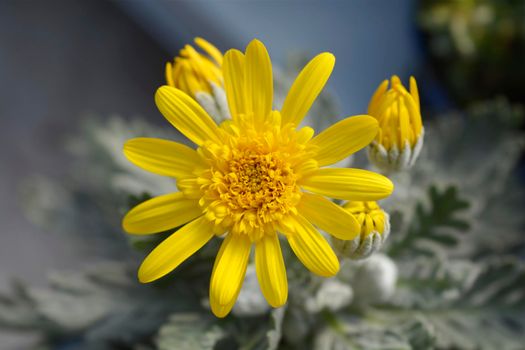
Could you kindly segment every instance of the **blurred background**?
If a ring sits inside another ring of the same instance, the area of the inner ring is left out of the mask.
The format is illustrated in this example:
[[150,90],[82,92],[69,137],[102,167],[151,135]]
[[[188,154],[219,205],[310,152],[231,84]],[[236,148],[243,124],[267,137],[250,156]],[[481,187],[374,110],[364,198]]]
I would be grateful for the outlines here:
[[[265,43],[274,62],[284,67],[295,52],[311,57],[320,51],[332,51],[338,59],[328,88],[337,95],[342,115],[365,114],[370,96],[382,80],[397,73],[405,82],[411,74],[417,76],[424,106],[424,119],[430,120],[440,113],[465,108],[480,100],[501,97],[513,104],[525,103],[525,6],[523,1],[450,1],[410,0],[328,1],[153,0],[110,1],[106,0],[0,0],[0,235],[0,291],[7,291],[14,278],[36,286],[44,285],[49,271],[85,267],[108,253],[100,240],[88,245],[71,245],[63,236],[37,227],[20,206],[28,197],[26,183],[37,177],[51,178],[59,182],[66,176],[74,160],[64,145],[65,140],[81,136],[79,127],[88,119],[119,116],[127,120],[140,117],[154,125],[166,125],[153,102],[154,90],[164,83],[164,66],[184,44],[191,42],[195,36],[204,37],[223,51],[232,47],[243,49],[253,37]],[[2,331],[0,335],[0,349],[26,349],[30,341],[24,336],[14,336]],[[521,124],[515,124],[515,130],[522,130]]]

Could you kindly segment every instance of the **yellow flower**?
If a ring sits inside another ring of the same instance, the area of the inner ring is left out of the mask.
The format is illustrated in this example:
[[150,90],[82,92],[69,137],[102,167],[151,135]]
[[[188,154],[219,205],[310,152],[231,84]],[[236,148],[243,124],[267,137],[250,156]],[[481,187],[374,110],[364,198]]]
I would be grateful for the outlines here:
[[223,85],[223,75],[222,71],[223,55],[214,45],[201,38],[196,37],[195,44],[203,50],[205,54],[199,53],[192,45],[187,45],[179,52],[179,56],[174,58],[174,63],[167,62],[165,72],[167,85],[174,87],[183,91],[197,100],[202,107],[218,122],[220,122],[230,117]]
[[388,89],[389,81],[384,79],[374,94],[369,104],[368,113],[377,119],[380,126],[380,130],[374,141],[370,145],[368,154],[371,162],[383,171],[399,171],[412,167],[416,160],[423,146],[424,132],[420,110],[419,95],[415,77],[410,77],[410,93],[406,89],[397,76],[392,76],[390,89]]
[[225,236],[214,264],[210,285],[210,304],[215,316],[222,317],[229,313],[239,293],[249,260],[251,250],[254,245],[256,272],[264,297],[275,308],[286,303],[288,292],[287,278],[278,233],[282,234],[299,260],[314,273],[323,276],[333,276],[339,271],[339,261],[328,243],[313,225],[341,239],[352,239],[359,234],[360,226],[355,217],[323,196],[351,200],[375,200],[391,195],[393,183],[382,175],[359,169],[322,168],[344,158],[369,144],[378,132],[377,120],[369,116],[357,116],[342,120],[314,137],[314,130],[308,127],[297,128],[330,76],[336,59],[331,53],[323,53],[315,57],[301,72],[289,91],[281,111],[273,111],[273,82],[271,61],[263,44],[255,39],[248,46],[244,54],[237,50],[229,50],[225,55],[223,64],[224,84],[232,119],[217,125],[195,101],[181,90],[167,86],[160,87],[155,97],[158,108],[168,121],[197,146],[196,150],[176,142],[147,138],[131,139],[124,145],[124,152],[128,159],[139,167],[161,175],[175,177],[179,191],[149,200],[132,209],[123,220],[123,228],[131,234],[150,234],[182,226],[153,250],[145,259],[138,272],[139,280],[144,283],[153,281],[167,274],[208,242],[214,236]]
[[334,249],[338,252],[340,256],[352,259],[363,259],[368,257],[373,253],[379,250],[388,237],[390,232],[390,228],[389,215],[384,211],[380,207],[376,202],[372,201],[367,202],[359,201],[350,201],[342,207],[355,217],[359,223],[360,227],[360,234],[352,240],[341,240],[337,238],[332,238]]

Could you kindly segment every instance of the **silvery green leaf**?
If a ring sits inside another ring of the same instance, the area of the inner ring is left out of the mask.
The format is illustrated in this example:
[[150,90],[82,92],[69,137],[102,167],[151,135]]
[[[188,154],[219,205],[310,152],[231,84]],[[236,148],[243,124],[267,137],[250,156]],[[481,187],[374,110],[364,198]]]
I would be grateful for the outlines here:
[[424,318],[416,316],[414,319],[402,324],[397,328],[399,333],[404,335],[408,340],[413,350],[420,349],[435,349],[436,337],[434,326]]
[[354,293],[352,288],[349,283],[346,283],[336,278],[324,279],[317,291],[312,297],[307,299],[305,307],[308,311],[313,313],[322,311],[324,308],[334,312],[339,310],[349,305],[353,299]]
[[35,305],[33,301],[28,295],[28,291],[26,286],[20,282],[15,281],[12,285],[11,289],[8,293],[4,292],[0,293],[0,327],[9,329],[20,330],[30,330],[36,326],[42,326],[42,323],[39,317],[35,314],[34,309]]
[[12,295],[3,295],[0,310],[6,304],[6,314],[11,318],[5,318],[2,311],[0,319],[5,326],[27,329],[40,332],[46,344],[59,344],[75,335],[82,334],[77,345],[79,349],[101,349],[112,344],[121,344],[126,346],[137,345],[144,339],[151,339],[170,314],[183,311],[200,310],[199,295],[195,290],[203,285],[200,275],[195,275],[189,271],[180,271],[180,275],[185,274],[184,279],[177,279],[168,286],[154,285],[144,286],[136,281],[135,267],[124,264],[96,264],[89,269],[72,273],[55,273],[51,276],[49,288],[17,288]]
[[[72,136],[65,146],[74,158],[70,171],[59,180],[55,180],[36,176],[26,179],[21,187],[21,199],[22,207],[31,220],[46,231],[64,234],[76,244],[88,250],[92,247],[97,247],[96,255],[104,254],[116,258],[129,254],[129,245],[121,227],[121,220],[126,211],[130,209],[127,204],[130,195],[141,196],[147,192],[149,196],[167,193],[177,190],[173,179],[157,176],[140,169],[128,161],[123,155],[122,148],[126,140],[139,136],[157,137],[176,140],[178,136],[172,128],[159,128],[139,119],[127,120],[115,116],[104,119],[95,117],[82,124],[78,135]],[[84,243],[89,239],[89,244]]]
[[[425,206],[422,202],[416,205],[412,221],[406,232],[397,238],[393,238],[388,250],[389,255],[396,256],[404,254],[412,254],[412,255],[426,251],[431,255],[433,245],[443,246],[448,248],[456,245],[460,241],[456,234],[464,232],[469,229],[469,222],[457,215],[469,208],[469,202],[460,197],[457,187],[449,186],[440,191],[436,186],[431,186],[428,191],[429,205]],[[419,244],[423,241],[423,245]]]
[[161,327],[156,338],[156,343],[159,350],[192,350],[197,349],[208,350],[212,350],[221,339],[225,337],[225,332],[216,324],[214,320],[195,313],[178,313],[171,316],[166,324]]
[[307,343],[307,339],[311,333],[317,321],[317,316],[307,311],[305,307],[301,305],[289,305],[283,321],[283,338],[290,344],[296,348],[304,348]]
[[[525,133],[517,126],[524,118],[523,108],[518,105],[512,105],[503,99],[496,99],[478,103],[464,112],[442,115],[432,121],[424,121],[427,134],[425,147],[419,160],[411,171],[396,175],[392,179],[396,185],[396,190],[393,195],[382,202],[385,211],[392,209],[403,214],[401,233],[414,224],[414,209],[418,203],[426,203],[427,189],[434,184],[441,188],[452,185],[458,189],[460,197],[470,203],[470,209],[461,215],[474,229],[469,234],[458,236],[448,230],[433,241],[428,240],[423,247],[418,245],[416,253],[427,254],[450,254],[456,256],[485,256],[489,254],[497,255],[508,252],[524,251],[525,245],[521,235],[525,219],[519,209],[525,205],[524,187],[514,173],[525,146]],[[391,243],[402,235],[394,233]]]
[[275,350],[279,349],[279,344],[281,340],[282,336],[282,329],[284,317],[286,311],[286,307],[281,307],[271,311],[271,322],[267,332],[266,333],[266,344],[260,349],[271,350]]
[[[141,119],[126,120],[117,116],[113,116],[107,119],[91,118],[83,126],[83,138],[75,137],[70,139],[66,148],[81,162],[73,167],[73,175],[79,179],[86,182],[85,186],[106,187],[116,191],[122,191],[133,194],[139,194],[146,191],[155,195],[162,194],[175,189],[171,179],[154,175],[135,166],[124,157],[122,150],[124,143],[128,140],[135,137],[157,137],[175,140],[180,139],[172,128],[160,128],[148,123]],[[92,165],[86,168],[85,164]]]
[[386,327],[380,325],[364,324],[350,320],[336,319],[332,324],[319,331],[314,339],[313,350],[359,350],[363,349],[372,350],[412,350],[409,340],[404,336]]
[[[54,291],[38,288],[30,290],[30,296],[33,300],[40,316],[54,323],[58,327],[62,329],[66,332],[74,332],[82,330],[102,320],[107,316],[108,308],[111,308],[113,300],[97,295],[86,294],[80,297],[66,292]],[[78,299],[82,299],[81,303]]]
[[435,337],[435,348],[440,349],[519,349],[525,342],[525,291],[523,287],[525,280],[525,265],[521,261],[511,258],[489,258],[482,262],[477,263],[458,261],[435,261],[425,263],[425,259],[412,262],[413,268],[407,265],[400,269],[402,276],[390,308],[367,310],[367,318],[376,320],[386,327],[417,318],[422,321]]
[[382,323],[379,319],[364,319],[352,318],[340,313],[338,314],[326,314],[326,327],[317,334],[314,343],[313,349],[326,350],[324,349],[345,350],[347,349],[354,350],[368,349],[373,350],[393,350],[404,349],[409,350],[430,349],[434,349],[435,337],[433,326],[420,317],[416,316],[412,319],[406,320],[399,319],[397,323],[387,324]]
[[[288,307],[284,306],[279,308],[275,309],[263,316],[254,316],[238,318],[230,318],[227,330],[230,339],[232,343],[227,346],[226,342],[220,344],[219,349],[230,349],[234,348],[240,350],[276,350],[280,348],[282,333],[283,321]],[[236,344],[235,347],[231,344]]]

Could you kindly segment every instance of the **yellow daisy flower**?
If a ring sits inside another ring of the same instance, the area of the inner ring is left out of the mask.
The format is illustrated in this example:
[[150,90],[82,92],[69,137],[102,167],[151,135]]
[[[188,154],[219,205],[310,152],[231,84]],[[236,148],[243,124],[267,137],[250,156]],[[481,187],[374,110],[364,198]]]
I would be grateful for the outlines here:
[[380,130],[374,141],[370,145],[368,154],[371,162],[383,171],[399,171],[407,169],[413,166],[423,146],[424,132],[421,115],[418,89],[415,77],[410,77],[410,92],[404,87],[398,76],[392,76],[389,89],[389,81],[385,80],[380,84],[370,101],[368,109],[368,114],[378,119]]
[[138,272],[139,280],[144,283],[153,281],[167,274],[216,236],[225,236],[214,264],[210,285],[210,302],[213,313],[220,318],[226,316],[233,306],[241,288],[251,252],[254,245],[256,271],[263,295],[274,308],[286,303],[288,292],[287,278],[278,233],[285,237],[294,253],[309,270],[320,276],[333,276],[339,271],[339,262],[331,247],[316,227],[340,239],[352,239],[360,233],[360,226],[355,217],[325,197],[349,200],[376,200],[390,195],[394,186],[385,176],[359,169],[322,168],[337,162],[369,144],[378,132],[378,122],[370,116],[357,116],[342,120],[314,137],[314,130],[308,127],[297,128],[329,78],[335,62],[333,54],[323,52],[307,64],[292,86],[280,112],[273,110],[273,82],[271,62],[265,46],[255,39],[248,46],[244,54],[237,50],[230,50],[225,54],[223,64],[224,84],[232,119],[217,125],[198,103],[181,90],[168,86],[159,87],[155,97],[158,108],[168,121],[197,146],[196,150],[177,142],[148,138],[131,139],[124,145],[124,153],[131,162],[146,170],[176,179],[179,191],[151,199],[132,209],[123,220],[123,228],[131,234],[150,234],[182,226],[153,250],[145,259]]
[[183,91],[194,98],[206,111],[213,119],[219,123],[226,119],[230,119],[229,111],[223,84],[223,75],[222,71],[223,55],[214,45],[201,38],[197,37],[194,43],[205,53],[199,53],[192,45],[187,45],[180,51],[178,56],[174,58],[173,63],[169,62],[166,65],[165,73],[167,85],[174,87]]
[[185,92],[193,97],[200,92],[212,93],[212,84],[222,85],[222,74],[221,67],[223,60],[223,55],[214,45],[201,38],[196,37],[195,44],[203,50],[206,54],[199,53],[193,46],[187,45],[180,51],[178,56],[174,58],[173,63],[167,62],[165,72],[167,85],[175,87]]

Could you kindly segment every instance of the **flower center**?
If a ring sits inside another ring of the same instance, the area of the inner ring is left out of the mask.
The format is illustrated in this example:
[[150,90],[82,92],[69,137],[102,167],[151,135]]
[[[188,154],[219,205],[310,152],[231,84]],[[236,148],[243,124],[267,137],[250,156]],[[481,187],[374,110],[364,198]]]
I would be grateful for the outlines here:
[[258,154],[249,152],[241,152],[230,160],[229,165],[230,172],[226,175],[225,182],[228,186],[229,192],[227,196],[230,207],[247,210],[253,209],[258,211],[262,214],[275,209],[285,211],[288,197],[294,192],[296,180],[293,171],[287,163],[274,154]]
[[292,165],[287,159],[287,154],[277,150],[261,146],[257,141],[235,147],[224,146],[220,151],[221,156],[212,160],[212,168],[205,177],[201,179],[203,195],[200,202],[208,219],[235,234],[247,234],[253,242],[259,239],[266,233],[275,233],[277,222],[290,211],[295,211],[295,207],[302,195],[296,182],[297,177],[293,170]]

